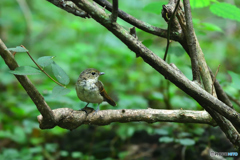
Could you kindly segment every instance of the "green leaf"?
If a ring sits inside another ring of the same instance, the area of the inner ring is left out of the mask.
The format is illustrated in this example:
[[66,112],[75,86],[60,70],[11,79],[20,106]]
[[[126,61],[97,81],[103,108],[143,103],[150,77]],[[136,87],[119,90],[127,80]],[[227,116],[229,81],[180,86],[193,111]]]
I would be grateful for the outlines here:
[[6,50],[12,51],[15,52],[28,52],[28,50],[20,46],[15,47],[17,48],[7,48]]
[[61,86],[58,85],[54,87],[52,91],[52,95],[53,97],[57,97],[68,94],[71,90],[67,88],[65,88]]
[[214,14],[223,18],[227,18],[233,20],[239,21],[240,23],[240,9],[238,8],[234,5],[228,3],[222,2],[220,3],[215,3],[210,6],[210,11]]
[[70,80],[68,76],[63,69],[59,66],[53,61],[52,65],[51,63],[53,73],[55,77],[56,77],[59,82],[65,85],[66,85],[68,84]]
[[131,154],[129,152],[131,151],[121,151],[118,153],[118,157],[121,159],[127,159],[125,158]]
[[0,130],[0,138],[11,138],[13,136],[11,132],[9,130],[5,130],[7,131]]
[[10,71],[10,73],[17,75],[34,75],[42,73],[41,72],[39,69],[31,66],[21,66],[17,68],[13,71]]
[[166,4],[166,2],[152,2],[154,3],[150,3],[143,8],[143,11],[150,12],[148,13],[153,13],[159,15],[161,13],[162,9],[162,5]]
[[179,143],[185,146],[190,146],[195,144],[195,141],[193,139],[185,138],[183,139],[179,139]]
[[40,57],[37,61],[37,62],[40,66],[45,67],[53,63],[53,60],[51,60],[55,57],[53,56],[42,56],[44,57]]
[[199,128],[195,128],[193,131],[193,133],[194,133],[200,136],[205,132],[205,129],[198,127]]
[[83,155],[81,152],[75,151],[71,153],[72,158],[81,158]]
[[[39,145],[35,147],[28,148],[28,152],[32,153],[33,154],[39,153],[43,152],[43,149],[41,145]],[[32,137],[31,136],[31,138],[32,138]]]
[[231,71],[228,71],[228,72],[230,75],[232,79],[232,81],[231,86],[235,88],[240,89],[240,75],[235,73]]
[[223,32],[221,28],[214,24],[208,23],[201,23],[201,25],[202,25],[204,30],[210,31],[214,31]]
[[201,8],[206,7],[210,5],[211,0],[191,0],[190,3],[191,7],[194,8]]
[[53,153],[54,151],[55,153],[58,147],[59,146],[55,143],[48,143],[44,145],[46,146],[45,147],[46,151],[51,152]]
[[160,92],[153,92],[150,96],[149,98],[153,100],[158,100],[162,101],[164,98],[163,94]]
[[11,139],[16,142],[20,144],[22,144],[26,142],[27,141],[27,137],[25,133],[24,128],[20,127],[21,126],[16,126],[13,130],[13,135]]
[[61,149],[60,154],[62,157],[67,157],[69,154],[69,152],[64,150],[62,150]]
[[155,132],[156,134],[161,135],[168,135],[169,134],[167,130],[165,129],[156,129]]
[[159,137],[159,142],[168,143],[173,142],[175,140],[173,138],[169,137],[161,137],[160,139]]

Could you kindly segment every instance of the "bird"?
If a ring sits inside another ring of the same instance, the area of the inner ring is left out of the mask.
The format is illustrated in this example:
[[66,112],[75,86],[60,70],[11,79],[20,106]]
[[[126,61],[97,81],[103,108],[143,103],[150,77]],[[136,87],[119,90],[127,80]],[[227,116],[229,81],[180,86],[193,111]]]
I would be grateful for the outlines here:
[[104,72],[100,72],[96,69],[92,68],[88,68],[81,72],[81,73],[76,83],[75,87],[78,98],[82,101],[87,102],[86,106],[81,110],[83,110],[87,107],[89,103],[98,103],[98,106],[96,110],[97,112],[99,109],[99,105],[104,101],[108,102],[111,106],[116,106],[116,104],[114,100],[109,96],[104,88],[104,86],[102,82],[98,80],[99,76],[106,74]]

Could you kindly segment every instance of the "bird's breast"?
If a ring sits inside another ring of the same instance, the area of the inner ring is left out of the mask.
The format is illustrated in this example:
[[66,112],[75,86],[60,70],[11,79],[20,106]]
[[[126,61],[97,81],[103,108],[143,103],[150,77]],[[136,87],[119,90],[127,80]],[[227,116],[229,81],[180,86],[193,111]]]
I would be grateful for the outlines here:
[[103,97],[101,96],[98,88],[95,83],[96,83],[96,80],[90,79],[88,80],[78,80],[76,84],[76,91],[78,96],[80,100],[90,103],[101,103],[103,101]]

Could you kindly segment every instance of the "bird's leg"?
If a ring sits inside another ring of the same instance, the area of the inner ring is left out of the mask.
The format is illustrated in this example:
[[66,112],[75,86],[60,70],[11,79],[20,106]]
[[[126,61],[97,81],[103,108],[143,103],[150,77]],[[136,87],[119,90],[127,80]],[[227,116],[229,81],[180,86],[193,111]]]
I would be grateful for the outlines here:
[[97,106],[96,112],[100,111],[99,110],[100,103],[98,103],[98,108]]
[[87,107],[89,103],[88,102],[84,108],[86,108]]
[[93,114],[94,115],[99,111],[99,107],[100,103],[98,103],[98,107],[97,108]]
[[88,105],[90,103],[87,103],[85,107],[81,109],[78,110],[81,111],[85,111],[87,113],[85,109]]

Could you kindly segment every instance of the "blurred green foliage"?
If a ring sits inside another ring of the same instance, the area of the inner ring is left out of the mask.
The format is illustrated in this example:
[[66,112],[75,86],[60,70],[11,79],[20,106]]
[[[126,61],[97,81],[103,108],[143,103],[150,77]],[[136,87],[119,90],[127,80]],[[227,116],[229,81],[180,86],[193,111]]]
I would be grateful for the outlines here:
[[[54,61],[66,72],[70,79],[68,87],[72,91],[65,96],[51,96],[55,84],[47,76],[35,75],[29,77],[52,109],[64,107],[79,109],[86,105],[77,98],[74,87],[76,81],[81,71],[87,68],[95,68],[106,73],[100,79],[111,96],[116,100],[118,105],[115,109],[145,109],[149,107],[159,109],[180,109],[203,110],[200,106],[190,97],[169,82],[140,58],[136,58],[134,53],[130,50],[107,30],[92,19],[81,19],[62,10],[45,1],[36,1],[26,0],[26,5],[23,1],[7,0],[0,0],[0,37],[9,49],[23,44],[27,48],[35,60],[43,56],[55,56]],[[219,129],[214,129],[206,125],[193,124],[161,123],[148,124],[139,122],[122,124],[118,123],[100,127],[88,126],[82,126],[73,131],[68,131],[59,127],[49,130],[40,130],[36,118],[39,114],[34,104],[9,70],[0,57],[0,142],[0,159],[37,159],[106,159],[118,158],[122,159],[136,156],[152,148],[151,155],[160,158],[166,156],[174,160],[181,152],[172,153],[173,145],[179,152],[184,145],[189,159],[198,158],[201,152],[210,142],[212,147],[218,151],[233,151],[232,147],[223,135]],[[207,62],[211,69],[215,72],[219,64],[221,64],[217,78],[227,93],[239,100],[240,67],[239,62],[239,15],[232,18],[221,12],[219,16],[215,15],[217,5],[221,5],[212,0],[207,1],[193,0],[192,9],[194,27]],[[166,4],[167,0],[159,2],[155,0],[150,1],[144,0],[121,0],[119,4],[120,9],[152,25],[164,28],[168,27],[160,15],[162,4]],[[178,43],[172,42],[169,51],[168,62],[173,63],[191,80],[190,60],[188,56]],[[137,29],[138,38],[157,55],[163,58],[166,44],[166,40],[149,34]],[[36,67],[26,53],[18,53],[15,57],[20,66],[28,65]],[[118,22],[127,29],[132,26],[118,18]],[[101,104],[100,109],[113,109],[110,105]],[[239,10],[240,2],[235,0],[235,11]],[[54,75],[48,67],[44,69],[52,76]],[[234,106],[239,112],[239,107],[234,102]],[[90,107],[96,105],[90,103]],[[198,157],[192,157],[193,153]],[[222,17],[232,19],[223,19]]]

